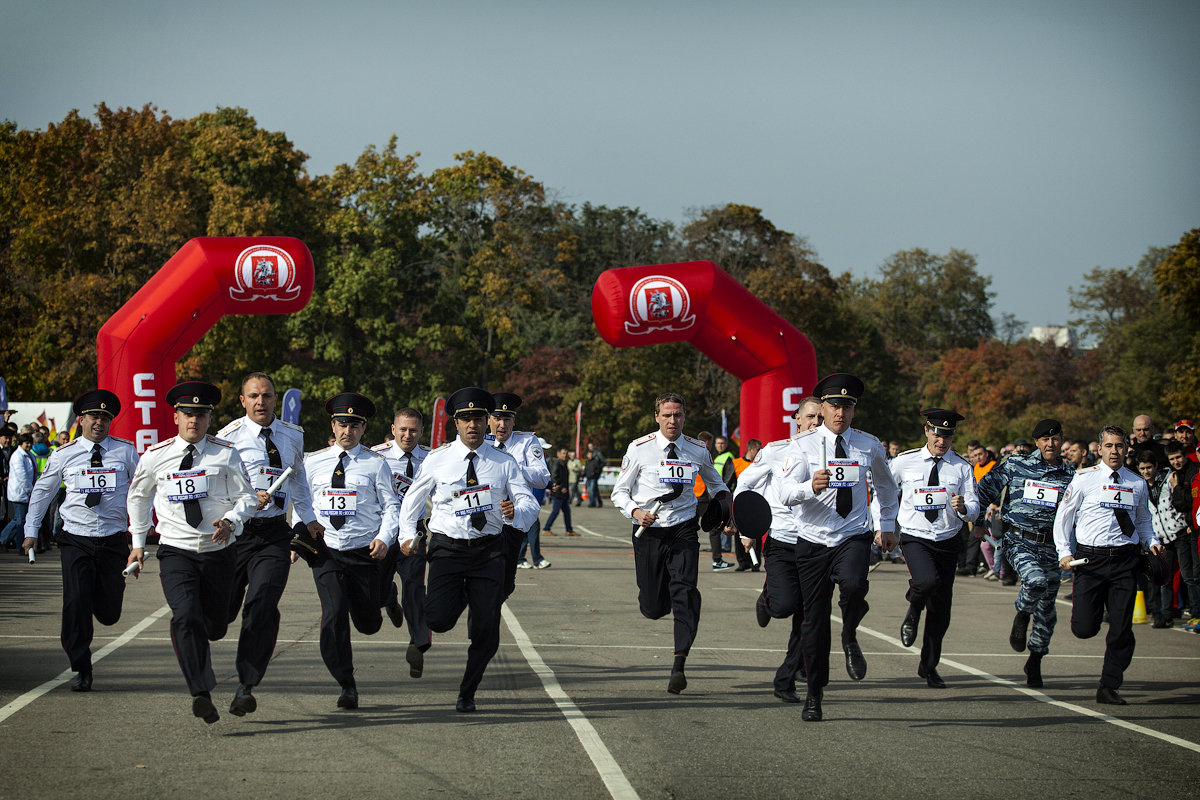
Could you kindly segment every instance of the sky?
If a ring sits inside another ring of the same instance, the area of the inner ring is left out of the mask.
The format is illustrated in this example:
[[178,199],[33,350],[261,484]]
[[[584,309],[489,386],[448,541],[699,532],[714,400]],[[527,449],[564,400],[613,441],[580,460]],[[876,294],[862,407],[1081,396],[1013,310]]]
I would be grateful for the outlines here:
[[890,254],[917,246],[939,254],[956,247],[974,254],[996,293],[993,317],[1009,313],[1031,325],[1063,324],[1070,318],[1069,293],[1090,269],[1130,267],[1152,246],[1171,246],[1200,221],[1200,5],[1196,0],[945,2],[784,2],[680,0],[393,2],[210,2],[5,0],[0,42],[0,116],[26,129],[44,129],[74,109],[89,117],[101,101],[114,108],[151,103],[177,119],[233,105],[247,109],[264,129],[284,132],[309,157],[309,174],[325,174],[396,135],[400,153],[419,153],[423,172],[446,166],[462,150],[485,151],[537,178],[562,202],[638,208],[655,219],[684,222],[694,209],[736,203],[758,207],[775,226],[805,238],[831,273],[874,278]]

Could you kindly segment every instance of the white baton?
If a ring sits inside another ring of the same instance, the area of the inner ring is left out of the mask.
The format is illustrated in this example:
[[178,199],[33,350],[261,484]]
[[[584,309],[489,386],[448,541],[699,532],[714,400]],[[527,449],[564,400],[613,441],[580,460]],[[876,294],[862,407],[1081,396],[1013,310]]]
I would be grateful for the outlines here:
[[[647,511],[651,515],[657,515],[658,512],[663,504],[662,500],[656,500],[652,507]],[[649,526],[642,524],[634,534],[634,538],[640,538],[642,534]]]
[[1074,567],[1083,565],[1087,565],[1089,563],[1089,559],[1085,558],[1079,558],[1069,561],[1067,566]]
[[284,483],[293,473],[293,468],[289,465],[268,488],[266,491],[269,495],[272,495],[279,490]]

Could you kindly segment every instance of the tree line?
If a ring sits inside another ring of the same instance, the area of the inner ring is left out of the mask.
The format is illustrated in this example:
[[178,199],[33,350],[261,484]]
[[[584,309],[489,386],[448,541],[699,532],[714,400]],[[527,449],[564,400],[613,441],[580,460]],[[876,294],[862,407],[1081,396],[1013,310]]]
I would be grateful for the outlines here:
[[225,317],[178,364],[178,378],[211,380],[223,390],[219,420],[240,415],[236,399],[240,375],[255,369],[272,373],[280,389],[300,387],[311,448],[324,444],[324,398],[341,391],[361,391],[382,409],[368,430],[369,441],[382,441],[393,408],[409,405],[428,411],[436,397],[466,384],[516,392],[526,400],[518,427],[535,428],[555,445],[573,442],[575,404],[584,402],[584,434],[607,451],[654,427],[649,387],[680,392],[689,400],[688,432],[715,428],[723,409],[737,421],[739,383],[685,343],[616,350],[598,338],[591,320],[590,294],[597,275],[612,267],[696,260],[713,260],[814,342],[819,372],[852,371],[866,381],[869,393],[855,424],[883,438],[920,441],[916,411],[929,404],[953,407],[969,417],[963,432],[995,443],[1023,436],[1042,415],[1061,418],[1072,435],[1090,438],[1099,425],[1141,413],[1200,416],[1200,229],[1189,230],[1173,248],[1152,248],[1137,266],[1094,269],[1072,294],[1071,307],[1096,348],[1083,351],[1023,339],[1015,315],[993,319],[993,293],[973,254],[955,248],[942,255],[918,248],[896,252],[868,279],[830,272],[805,237],[779,229],[754,206],[734,204],[690,210],[682,224],[654,219],[634,208],[558,202],[537,179],[485,152],[460,152],[451,166],[422,173],[415,154],[401,154],[395,138],[324,175],[308,175],[305,156],[283,133],[263,130],[246,110],[232,107],[177,120],[151,106],[113,110],[101,103],[92,120],[74,112],[41,131],[0,124],[0,273],[5,339],[0,365],[12,398],[68,399],[96,383],[95,337],[100,325],[189,239],[198,236],[295,236],[309,245],[316,265],[316,285],[309,306],[294,315]]

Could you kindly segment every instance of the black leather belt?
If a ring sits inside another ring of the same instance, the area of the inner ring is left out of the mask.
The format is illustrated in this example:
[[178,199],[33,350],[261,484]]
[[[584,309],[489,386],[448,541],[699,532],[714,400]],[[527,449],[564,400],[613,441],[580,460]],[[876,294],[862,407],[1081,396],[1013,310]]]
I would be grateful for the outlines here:
[[269,517],[253,517],[246,521],[244,527],[251,529],[268,527],[278,525],[282,523],[286,526],[286,520],[284,515],[276,515]]
[[1025,539],[1032,541],[1038,544],[1046,544],[1053,542],[1053,533],[1038,533],[1028,532],[1015,527],[1010,526],[1003,532],[1013,534]]
[[1139,545],[1135,543],[1125,545],[1105,547],[1099,547],[1083,545],[1077,545],[1076,550],[1076,555],[1087,557],[1099,556],[1136,555],[1139,551]]
[[430,535],[433,541],[446,546],[464,548],[477,548],[486,547],[497,543],[500,538],[500,534],[495,534],[486,536],[471,538],[461,538],[451,537],[441,533],[434,532]]

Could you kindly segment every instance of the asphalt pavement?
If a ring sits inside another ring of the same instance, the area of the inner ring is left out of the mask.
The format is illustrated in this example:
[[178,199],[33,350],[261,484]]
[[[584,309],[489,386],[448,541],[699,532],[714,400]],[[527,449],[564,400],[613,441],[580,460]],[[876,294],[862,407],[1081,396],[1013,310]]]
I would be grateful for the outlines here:
[[835,797],[1195,797],[1200,735],[1200,635],[1136,625],[1137,651],[1121,691],[1130,706],[1100,706],[1094,703],[1104,639],[1077,640],[1069,632],[1070,601],[1059,600],[1060,622],[1043,667],[1045,688],[1028,690],[1021,670],[1025,657],[1007,646],[1015,589],[977,578],[959,578],[940,671],[949,688],[934,691],[916,676],[917,652],[898,642],[908,571],[886,563],[870,575],[869,612],[858,635],[870,668],[864,681],[850,682],[840,653],[835,605],[832,675],[820,724],[801,722],[800,707],[775,700],[770,680],[783,654],[790,622],[777,620],[761,630],[752,612],[762,573],[710,571],[707,553],[701,553],[702,616],[683,695],[665,692],[672,661],[672,622],[645,620],[638,612],[629,524],[610,506],[572,509],[578,537],[565,537],[561,519],[542,544],[550,569],[518,571],[517,590],[505,607],[501,646],[479,689],[475,715],[453,711],[466,653],[465,621],[433,642],[422,679],[410,679],[404,657],[408,634],[386,620],[379,635],[353,637],[361,708],[351,712],[335,708],[339,688],[324,668],[318,650],[319,604],[307,566],[295,564],[281,605],[282,625],[273,662],[256,694],[259,711],[238,719],[226,710],[237,684],[233,663],[239,620],[213,649],[220,721],[210,726],[195,717],[169,641],[169,618],[153,557],[139,580],[129,579],[122,620],[110,628],[97,627],[94,691],[72,694],[67,661],[58,642],[61,578],[55,549],[32,565],[10,552],[0,555],[0,741],[0,798],[300,797],[727,798]]

